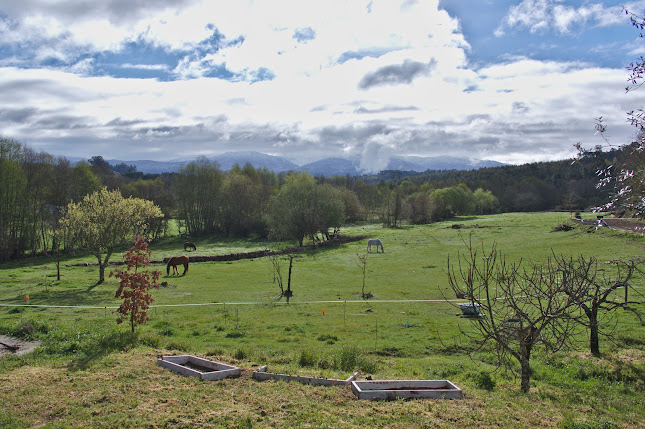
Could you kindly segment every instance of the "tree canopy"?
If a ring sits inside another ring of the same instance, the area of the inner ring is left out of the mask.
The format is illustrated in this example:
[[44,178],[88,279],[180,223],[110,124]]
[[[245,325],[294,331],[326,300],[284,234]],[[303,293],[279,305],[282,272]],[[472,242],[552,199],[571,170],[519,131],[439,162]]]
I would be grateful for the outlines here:
[[281,239],[296,239],[301,247],[305,237],[326,231],[332,227],[339,227],[344,221],[344,207],[342,195],[337,189],[328,184],[318,185],[315,179],[306,173],[288,175],[284,184],[276,195],[269,200],[266,217],[269,230],[273,237]]
[[152,220],[163,216],[161,210],[150,201],[137,198],[124,198],[118,190],[110,191],[105,188],[87,195],[78,203],[70,202],[61,223],[65,231],[66,240],[75,247],[89,250],[98,259],[99,271],[98,285],[105,280],[105,269],[115,248],[122,245],[135,234],[144,234]]

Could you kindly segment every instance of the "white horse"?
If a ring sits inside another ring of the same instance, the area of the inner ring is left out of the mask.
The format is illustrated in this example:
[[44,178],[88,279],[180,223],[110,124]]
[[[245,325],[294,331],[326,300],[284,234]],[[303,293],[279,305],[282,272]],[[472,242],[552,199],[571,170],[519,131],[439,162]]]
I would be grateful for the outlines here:
[[367,252],[370,252],[373,245],[376,246],[376,252],[379,253],[378,249],[380,248],[383,253],[384,253],[384,248],[382,243],[380,239],[369,239],[367,243]]

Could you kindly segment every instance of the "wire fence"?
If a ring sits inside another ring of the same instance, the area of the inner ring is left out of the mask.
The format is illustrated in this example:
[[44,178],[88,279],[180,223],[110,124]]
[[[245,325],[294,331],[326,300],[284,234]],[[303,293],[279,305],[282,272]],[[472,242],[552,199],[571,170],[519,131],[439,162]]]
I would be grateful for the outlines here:
[[[170,304],[153,304],[148,308],[177,307],[221,306],[241,306],[248,305],[252,306],[273,305],[297,305],[328,304],[360,304],[373,303],[377,304],[386,303],[391,303],[395,304],[402,303],[454,303],[467,302],[467,300],[461,299],[421,300],[423,299],[408,299],[406,300],[346,300],[342,301],[336,300],[308,301],[290,301],[292,302],[281,301],[261,302],[263,301],[247,302],[218,302],[196,303]],[[103,306],[97,305],[60,305],[28,304],[0,304],[0,307],[16,307],[39,308],[59,308],[82,309],[118,309],[120,306],[110,305]]]

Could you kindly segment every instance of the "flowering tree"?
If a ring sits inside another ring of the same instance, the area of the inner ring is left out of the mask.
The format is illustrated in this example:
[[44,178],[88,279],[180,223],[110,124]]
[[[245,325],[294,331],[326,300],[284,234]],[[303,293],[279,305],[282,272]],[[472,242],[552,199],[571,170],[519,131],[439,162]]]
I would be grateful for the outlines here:
[[[638,130],[636,140],[628,144],[617,145],[610,143],[605,136],[606,126],[603,122],[603,117],[596,118],[596,131],[604,138],[605,146],[618,147],[620,156],[616,165],[611,165],[602,170],[598,171],[599,181],[597,187],[613,187],[609,202],[596,209],[602,211],[615,210],[639,218],[645,218],[645,111],[641,108],[627,113],[628,121]],[[636,62],[632,62],[627,68],[631,72],[625,89],[627,93],[637,89],[645,82],[645,58],[641,56]],[[630,18],[632,25],[640,31],[640,38],[645,38],[645,17],[634,14],[625,9],[623,10]],[[580,157],[589,156],[595,152],[576,144]],[[596,149],[602,149],[602,145]]]
[[[148,244],[143,236],[134,236],[134,246],[124,254],[124,259],[127,263],[127,269],[109,273],[121,281],[114,297],[119,298],[123,298],[123,302],[117,311],[121,314],[117,319],[117,323],[121,323],[129,319],[133,334],[137,325],[145,323],[149,318],[147,314],[150,305],[154,300],[148,291],[152,287],[159,289],[158,282],[161,272],[155,269],[151,272],[138,270],[149,266],[151,252],[148,248]],[[130,271],[134,268],[134,272]]]
[[99,280],[97,284],[103,283],[105,270],[114,249],[124,243],[135,234],[143,234],[152,220],[162,217],[163,213],[153,202],[137,198],[123,198],[119,190],[109,191],[104,187],[102,190],[87,195],[78,203],[73,202],[69,204],[61,223],[65,231],[65,236],[69,243],[80,248],[89,250],[97,259],[99,267]]

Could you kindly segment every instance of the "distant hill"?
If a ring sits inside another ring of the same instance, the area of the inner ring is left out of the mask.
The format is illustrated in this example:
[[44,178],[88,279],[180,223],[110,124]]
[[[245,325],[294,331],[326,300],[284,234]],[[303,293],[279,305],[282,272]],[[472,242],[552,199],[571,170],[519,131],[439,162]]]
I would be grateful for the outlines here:
[[[448,156],[429,157],[408,156],[396,158],[418,167],[409,169],[409,170],[421,172],[429,170],[470,170],[482,168],[501,166],[506,165],[497,161],[485,160],[473,160],[465,158],[461,158]],[[407,170],[403,168],[391,168],[388,166],[388,170]]]
[[361,174],[359,171],[359,161],[350,159],[340,158],[327,158],[301,166],[297,169],[300,171],[305,171],[314,176],[325,176],[344,175],[349,174],[353,176]]
[[226,171],[230,170],[236,163],[242,168],[246,163],[250,163],[255,168],[266,168],[277,173],[287,171],[296,170],[300,169],[298,165],[284,158],[257,152],[248,151],[246,152],[229,152],[209,158],[218,162],[221,168]]
[[182,161],[169,161],[165,162],[163,161],[141,160],[130,161],[112,160],[105,160],[113,166],[123,163],[129,166],[131,165],[135,165],[138,171],[147,174],[158,174],[170,172],[176,172],[188,162]]
[[[422,172],[430,170],[436,171],[455,170],[470,170],[488,167],[503,166],[505,164],[494,161],[486,160],[472,160],[465,158],[450,157],[446,156],[436,157],[426,157],[402,156],[391,158],[384,170],[392,170]],[[319,175],[327,176],[348,174],[352,176],[356,176],[368,173],[378,173],[378,171],[371,170],[369,165],[362,164],[358,158],[349,159],[343,158],[327,158],[312,163],[301,166],[300,171],[305,170],[314,176]]]
[[[335,157],[323,159],[300,166],[282,157],[249,151],[229,152],[208,158],[217,162],[222,170],[228,171],[236,164],[243,167],[248,162],[256,168],[266,168],[277,173],[289,171],[306,171],[315,176],[349,175],[354,176],[379,173],[367,165],[358,158],[343,158]],[[435,157],[402,156],[391,158],[384,170],[412,171],[416,172],[456,170],[472,170],[487,167],[502,166],[506,164],[488,160],[474,160],[463,158],[444,156]],[[117,165],[123,163],[136,166],[138,171],[148,174],[158,174],[172,172],[177,172],[190,161],[163,161],[141,160],[128,161],[113,159],[107,160],[112,165]],[[75,157],[68,157],[72,163],[82,159]]]

